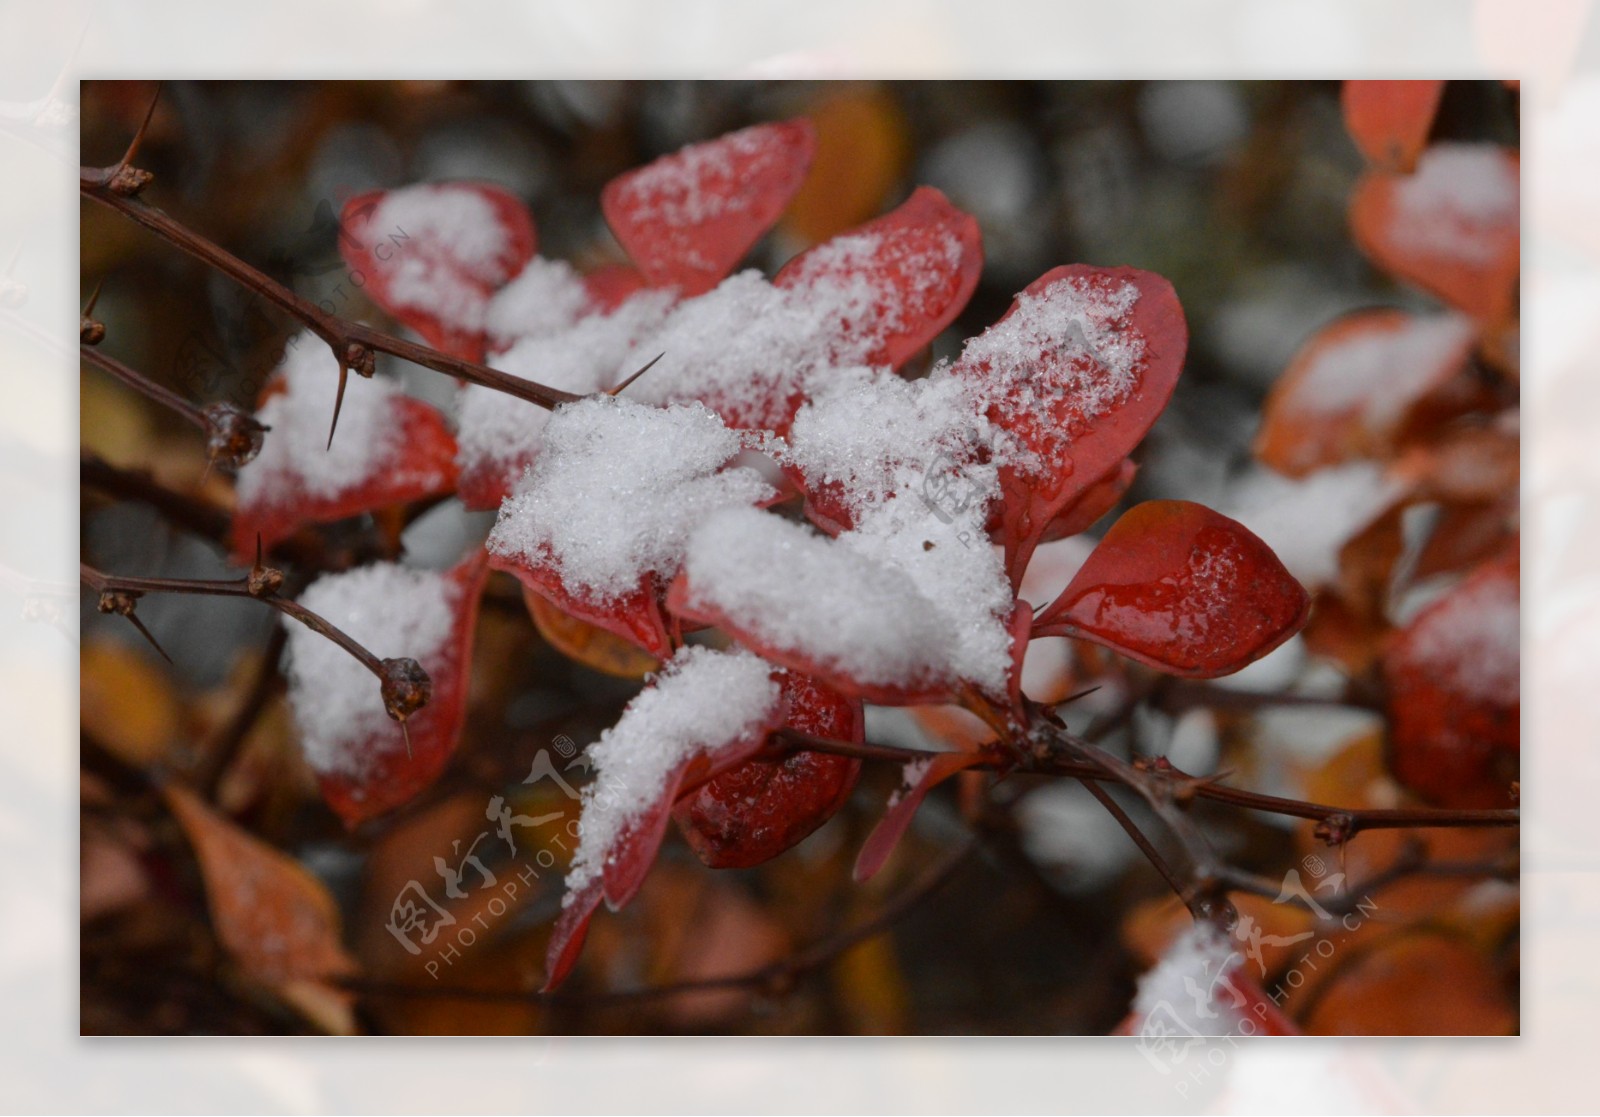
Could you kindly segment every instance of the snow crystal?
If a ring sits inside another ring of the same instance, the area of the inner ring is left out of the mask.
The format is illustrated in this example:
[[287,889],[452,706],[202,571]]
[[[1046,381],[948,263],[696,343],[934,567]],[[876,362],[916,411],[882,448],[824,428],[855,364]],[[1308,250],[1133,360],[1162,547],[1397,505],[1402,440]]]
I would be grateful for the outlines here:
[[740,164],[747,165],[749,178],[757,178],[775,154],[766,126],[757,125],[704,143],[687,146],[632,173],[621,190],[621,197],[635,222],[659,222],[669,226],[696,225],[722,216],[747,210],[752,200],[748,191],[720,188],[733,178]]
[[992,465],[969,464],[977,448],[995,442],[996,434],[975,403],[970,382],[951,376],[935,376],[911,382],[877,369],[842,372],[832,383],[819,385],[811,401],[797,413],[782,459],[800,470],[812,485],[829,483],[841,485],[852,511],[858,514],[896,491],[925,491],[942,498],[950,484],[956,487],[952,497],[980,504],[998,492],[998,474]]
[[1040,435],[1063,442],[1083,429],[1088,422],[1123,403],[1137,387],[1145,349],[1143,336],[1129,326],[1128,318],[1140,295],[1134,284],[1104,276],[1062,276],[1037,293],[1019,295],[1014,312],[966,344],[958,367],[982,370],[979,389],[1002,423],[1057,413],[1060,402],[1070,403],[1070,421],[1063,430],[1039,429]]
[[1004,688],[1011,643],[1003,620],[1011,599],[1000,558],[977,528],[944,523],[913,496],[893,499],[865,523],[833,540],[769,513],[746,509],[723,512],[705,523],[691,536],[685,565],[692,591],[691,605],[713,607],[766,646],[815,661],[869,686],[920,687],[970,680],[995,691]]
[[836,365],[858,364],[871,345],[838,343],[840,320],[862,315],[871,308],[871,291],[865,287],[827,286],[810,292],[776,288],[758,271],[748,270],[729,277],[709,293],[680,303],[649,342],[652,352],[665,355],[628,393],[638,401],[659,403],[701,399],[750,426],[778,424],[789,415],[791,399],[805,392],[809,383],[829,379],[818,374]]
[[[936,228],[897,235],[888,231],[871,231],[835,237],[801,256],[785,278],[786,286],[828,300],[843,336],[870,336],[877,340],[906,329],[912,320],[909,310],[944,303],[962,262],[962,242],[947,229]],[[930,234],[937,238],[929,244]]]
[[1435,380],[1441,365],[1453,357],[1463,358],[1475,331],[1471,321],[1460,314],[1449,313],[1423,317],[1411,317],[1380,329],[1370,329],[1319,348],[1286,401],[1291,411],[1319,415],[1337,415],[1358,410],[1368,431],[1387,432]]
[[629,823],[659,799],[673,770],[698,753],[714,751],[760,730],[772,717],[782,695],[768,664],[746,652],[722,652],[691,646],[680,649],[651,684],[630,702],[620,719],[585,753],[597,769],[594,781],[584,788],[579,827],[579,844],[566,880],[568,900],[600,877],[612,847]]
[[1398,497],[1403,486],[1398,480],[1388,477],[1377,463],[1353,462],[1317,471],[1296,482],[1262,469],[1246,476],[1235,486],[1228,513],[1267,543],[1294,577],[1309,588],[1332,584],[1338,575],[1338,551],[1351,538],[1373,522]]
[[740,436],[699,403],[653,409],[616,397],[598,396],[561,407],[549,419],[539,457],[511,498],[506,499],[488,543],[491,552],[550,569],[570,588],[597,602],[612,601],[638,588],[642,576],[652,571],[668,579],[677,571],[690,529],[720,508],[754,505],[774,494],[758,473],[745,467],[722,468],[742,451]]
[[589,298],[581,278],[575,270],[565,262],[535,257],[517,277],[491,297],[485,315],[485,324],[491,344],[495,349],[503,349],[523,338],[547,336],[569,327],[588,309]]
[[1235,970],[1244,956],[1233,949],[1225,934],[1209,923],[1197,923],[1170,945],[1157,965],[1140,978],[1133,1006],[1134,1014],[1142,1024],[1177,1029],[1187,1035],[1220,1036],[1244,1034],[1245,1020],[1231,988],[1221,980]]
[[801,654],[871,686],[939,679],[945,675],[944,647],[949,635],[908,574],[773,514],[747,509],[724,511],[701,525],[691,537],[684,565],[692,588],[691,606],[712,606],[774,651]]
[[[438,673],[452,627],[457,586],[443,574],[382,563],[322,577],[308,587],[298,600],[380,658],[410,657],[431,673]],[[370,758],[357,747],[371,740],[399,740],[399,729],[384,709],[379,681],[347,651],[295,621],[286,618],[289,695],[307,761],[320,774],[360,775]]]
[[[440,246],[475,279],[489,286],[501,286],[509,277],[506,257],[510,248],[509,232],[493,205],[479,190],[460,184],[420,184],[386,192],[366,226],[382,234],[416,239],[430,246]],[[399,247],[401,254],[409,249],[403,242]]]
[[284,360],[276,375],[282,378],[284,390],[273,394],[257,412],[256,419],[270,428],[259,455],[239,471],[237,482],[238,501],[245,506],[270,497],[290,478],[310,497],[335,497],[369,480],[395,450],[395,429],[389,405],[400,394],[393,382],[379,377],[365,378],[350,373],[335,438],[329,448],[328,433],[337,395],[339,368],[328,345],[313,335],[302,332],[287,343]]
[[1416,622],[1407,644],[1410,661],[1461,695],[1477,700],[1505,705],[1515,704],[1520,698],[1520,614],[1519,587],[1515,581],[1504,578],[1490,578],[1464,584]]
[[1495,145],[1443,143],[1430,146],[1419,159],[1415,173],[1396,182],[1395,203],[1389,231],[1394,243],[1423,253],[1476,264],[1490,263],[1499,249],[1496,242],[1506,230],[1515,231],[1519,222],[1520,188],[1515,167]]
[[422,311],[456,328],[474,331],[483,329],[489,292],[507,282],[515,265],[509,233],[491,202],[476,190],[458,185],[415,185],[387,193],[379,203],[366,229],[388,239],[392,250],[387,261],[374,255],[372,266],[384,274],[387,301],[396,306]]
[[[669,292],[644,292],[632,297],[609,314],[585,316],[564,329],[526,336],[494,361],[496,368],[548,386],[586,396],[617,383],[618,369],[635,367],[648,359],[640,342],[659,326],[674,298]],[[458,462],[464,470],[492,464],[531,460],[539,447],[550,413],[541,407],[513,400],[502,392],[470,384],[461,390],[458,418]]]

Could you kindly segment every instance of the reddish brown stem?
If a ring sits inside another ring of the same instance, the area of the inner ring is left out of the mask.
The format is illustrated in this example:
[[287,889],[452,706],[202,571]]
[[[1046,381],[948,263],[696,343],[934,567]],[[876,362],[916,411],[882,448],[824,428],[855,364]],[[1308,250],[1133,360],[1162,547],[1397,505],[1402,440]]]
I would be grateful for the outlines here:
[[[1394,828],[1507,827],[1519,825],[1520,813],[1518,809],[1376,808],[1349,808],[1289,799],[1232,788],[1191,776],[1169,765],[1148,773],[1174,784],[1182,794],[1259,811],[1323,822],[1348,820],[1348,835],[1364,830]],[[935,752],[884,745],[858,745],[785,731],[782,736],[794,747],[870,760],[888,761],[902,764],[935,756]],[[1124,782],[1097,765],[1054,757],[1026,763],[997,752],[975,765],[975,769],[1009,771],[1015,770],[1103,781]]]
[[298,621],[341,647],[382,681],[387,677],[382,660],[337,627],[298,603],[275,596],[258,596],[249,590],[249,578],[214,581],[109,575],[80,562],[80,576],[82,583],[98,593],[121,593],[137,595],[157,593],[235,597],[257,600]]
[[136,222],[185,253],[230,277],[295,319],[329,346],[342,368],[371,373],[373,353],[384,352],[441,373],[522,399],[549,409],[580,398],[572,393],[549,387],[403,339],[329,313],[246,262],[118,186],[117,168],[81,168],[80,194]]

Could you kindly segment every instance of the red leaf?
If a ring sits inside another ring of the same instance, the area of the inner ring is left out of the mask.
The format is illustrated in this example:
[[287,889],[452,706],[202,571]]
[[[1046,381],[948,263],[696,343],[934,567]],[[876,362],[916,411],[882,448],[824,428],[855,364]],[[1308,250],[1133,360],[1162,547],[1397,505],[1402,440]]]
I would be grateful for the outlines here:
[[470,679],[471,652],[486,570],[485,554],[479,549],[449,571],[446,576],[457,588],[452,629],[438,655],[421,661],[433,684],[430,702],[408,718],[404,736],[398,723],[388,723],[372,739],[348,746],[367,759],[360,777],[333,773],[318,775],[322,796],[350,828],[407,803],[439,777],[457,748],[465,718]]
[[1113,472],[1087,489],[1071,504],[1062,509],[1052,520],[1044,532],[1041,542],[1052,542],[1079,534],[1087,530],[1113,509],[1130,487],[1138,470],[1137,463],[1125,458]]
[[607,264],[583,275],[583,284],[595,313],[610,313],[634,295],[648,286],[645,276],[634,267],[624,264]]
[[[270,478],[249,497],[242,497],[232,521],[231,544],[236,561],[247,563],[253,558],[258,532],[265,549],[290,536],[305,524],[332,522],[452,491],[457,482],[456,442],[443,415],[426,403],[396,394],[386,401],[386,424],[397,433],[386,441],[386,449],[372,458],[365,480],[332,496],[311,492],[291,461],[288,469],[275,469]],[[265,456],[247,468],[269,468],[271,463]],[[318,453],[320,447],[305,452]],[[315,461],[305,463],[315,469]],[[268,394],[277,389],[269,385]]]
[[[787,717],[787,701],[780,697],[747,732],[732,740],[697,744],[695,751],[668,773],[653,801],[642,810],[632,812],[599,851],[583,846],[579,857],[589,859],[591,875],[598,866],[598,879],[591,878],[576,895],[567,900],[547,950],[547,990],[560,982],[574,965],[590,918],[602,898],[613,912],[627,903],[641,887],[663,839],[676,799],[746,761],[761,748],[769,732]],[[585,811],[606,807],[608,790],[602,781],[585,793]],[[721,654],[694,649],[702,657]],[[582,839],[587,843],[594,837],[591,830]],[[636,716],[632,705],[624,717]],[[605,768],[597,779],[605,780]]]
[[1419,286],[1471,316],[1492,331],[1507,324],[1515,311],[1520,259],[1520,220],[1519,159],[1514,153],[1489,145],[1443,144],[1429,148],[1420,158],[1415,174],[1406,176],[1369,171],[1357,184],[1351,200],[1351,225],[1358,246],[1377,266]]
[[[1300,1036],[1302,1032],[1258,982],[1242,965],[1236,965],[1212,984],[1201,986],[1209,996],[1207,1002],[1197,1008],[1225,1025],[1230,1036]],[[1141,1044],[1148,1039],[1158,1043],[1171,1037],[1174,1028],[1173,1013],[1163,1012],[1159,1017],[1153,1010],[1147,1017],[1133,1011],[1112,1031],[1112,1035],[1140,1037]],[[1186,998],[1183,1003],[1184,1010],[1193,1012],[1190,999]]]
[[512,459],[477,460],[460,471],[456,487],[458,496],[466,508],[476,511],[495,510],[512,493],[516,481],[531,463],[531,455],[527,458],[519,456]]
[[611,229],[652,287],[677,287],[685,297],[701,294],[716,286],[776,221],[798,190],[815,148],[813,127],[802,118],[792,121],[759,125],[688,147],[613,179],[602,191],[602,208]]
[[1410,172],[1427,141],[1440,102],[1445,82],[1436,80],[1348,80],[1342,84],[1341,101],[1346,128],[1369,164],[1387,171]]
[[611,911],[620,910],[637,892],[642,885],[663,840],[671,817],[673,804],[681,789],[690,761],[681,766],[669,779],[659,798],[648,808],[631,820],[607,851],[602,877],[604,898]]
[[[704,863],[713,868],[746,868],[766,862],[798,843],[834,815],[849,797],[859,775],[860,759],[801,749],[780,758],[758,757],[726,771],[679,801],[673,813],[689,845]],[[861,702],[831,691],[794,672],[784,671],[779,677],[787,696],[789,713],[784,726],[809,735],[860,744],[865,738]]]
[[1151,501],[1135,506],[1114,524],[1059,598],[1035,620],[1032,636],[1062,635],[1104,644],[1135,660],[1181,676],[1210,677],[1231,673],[1275,648],[1306,623],[1310,598],[1267,545],[1237,522],[1200,505],[1181,501]]
[[1058,514],[1119,467],[1166,406],[1183,365],[1188,333],[1182,310],[1171,284],[1159,275],[1134,269],[1072,265],[1053,269],[1028,287],[1001,320],[969,344],[952,372],[976,380],[988,404],[989,419],[1023,444],[1035,461],[1002,463],[1000,472],[1002,491],[1001,536],[1013,585],[1018,584],[1032,552]]
[[492,294],[518,275],[535,254],[537,241],[532,219],[521,201],[503,189],[488,184],[461,182],[417,185],[393,191],[375,191],[355,196],[342,208],[340,250],[354,277],[375,302],[421,335],[433,347],[468,360],[482,361],[485,347],[484,316]]
[[1511,802],[1510,785],[1516,779],[1520,749],[1519,611],[1520,569],[1514,542],[1507,557],[1485,564],[1420,613],[1393,638],[1382,662],[1391,722],[1390,765],[1400,781],[1441,805],[1460,808],[1508,806]]
[[853,343],[870,338],[873,344],[865,363],[898,367],[932,341],[964,308],[977,284],[983,265],[981,237],[976,219],[953,205],[938,189],[920,186],[905,203],[890,213],[817,246],[789,261],[773,280],[776,286],[793,289],[867,282],[876,294],[871,318],[841,323],[840,340]]
[[879,871],[899,842],[921,803],[934,788],[959,772],[984,762],[986,756],[979,752],[949,752],[935,755],[925,761],[917,762],[921,769],[913,774],[913,783],[892,799],[888,811],[868,837],[859,854],[854,870],[854,879],[859,882],[869,879]]
[[1325,327],[1301,348],[1268,397],[1254,449],[1261,462],[1288,476],[1302,476],[1317,468],[1357,457],[1386,457],[1415,407],[1464,370],[1477,336],[1468,318],[1453,314],[1422,317],[1392,308],[1354,312]]
[[562,909],[553,927],[547,947],[546,962],[546,978],[541,991],[550,992],[562,984],[575,966],[580,956],[590,922],[602,901],[602,881],[596,880],[578,894],[564,897]]
[[489,564],[491,568],[512,574],[529,590],[541,596],[559,610],[629,641],[662,661],[671,657],[673,648],[661,606],[661,597],[656,577],[646,574],[637,589],[608,602],[598,602],[569,592],[558,574],[547,565],[534,565],[515,557],[490,553]]

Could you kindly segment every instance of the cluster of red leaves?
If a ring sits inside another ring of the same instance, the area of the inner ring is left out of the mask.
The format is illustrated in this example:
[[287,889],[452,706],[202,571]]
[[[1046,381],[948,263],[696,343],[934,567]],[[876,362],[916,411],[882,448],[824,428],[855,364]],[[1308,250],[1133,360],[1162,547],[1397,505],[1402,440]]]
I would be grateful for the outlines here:
[[[1390,484],[1388,501],[1341,549],[1337,584],[1321,589],[1306,638],[1311,649],[1340,661],[1357,678],[1375,673],[1389,704],[1391,769],[1404,784],[1442,806],[1509,806],[1517,767],[1519,702],[1499,692],[1473,692],[1451,684],[1440,657],[1413,654],[1419,637],[1457,597],[1485,579],[1518,584],[1517,290],[1520,246],[1516,204],[1517,152],[1473,144],[1472,179],[1427,193],[1431,211],[1408,210],[1405,220],[1447,230],[1452,252],[1408,233],[1395,202],[1443,149],[1470,150],[1466,145],[1429,144],[1445,82],[1430,81],[1351,81],[1343,87],[1346,127],[1370,164],[1350,199],[1350,225],[1357,244],[1378,268],[1439,298],[1446,311],[1427,316],[1390,308],[1357,311],[1328,325],[1308,340],[1270,395],[1256,443],[1257,458],[1280,473],[1302,478],[1321,468],[1364,460],[1382,465]],[[1332,352],[1390,340],[1427,322],[1450,340],[1427,351],[1425,367],[1397,367],[1334,410],[1309,402],[1308,373]],[[1462,580],[1445,598],[1396,625],[1389,605],[1401,592],[1432,580]],[[1484,207],[1493,180],[1511,183],[1510,205]],[[1407,516],[1431,526],[1420,539],[1407,539]]]
[[[767,728],[859,742],[863,703],[963,702],[1003,734],[1027,722],[1019,685],[1022,654],[1034,636],[1063,635],[1102,645],[1166,672],[1204,677],[1230,673],[1271,650],[1306,623],[1308,597],[1268,547],[1238,523],[1206,508],[1180,502],[1149,502],[1121,517],[1058,599],[1037,611],[1018,599],[1011,617],[1014,657],[1007,694],[981,693],[974,687],[928,693],[871,688],[800,656],[782,656],[718,616],[688,614],[664,578],[649,573],[635,592],[600,609],[546,570],[494,558],[523,582],[536,623],[566,651],[608,669],[637,670],[638,658],[615,646],[621,640],[657,659],[668,657],[688,626],[716,623],[782,668],[783,716]],[[1136,385],[1119,403],[1094,408],[1065,391],[1032,411],[1020,405],[1021,385],[989,391],[991,421],[1046,463],[1025,475],[1010,463],[1001,466],[1001,496],[987,517],[1015,588],[1039,543],[1084,531],[1114,507],[1134,475],[1130,455],[1166,406],[1183,365],[1188,333],[1178,298],[1166,279],[1133,269],[1073,265],[1050,270],[1023,293],[1037,296],[1065,277],[1094,284],[1132,283],[1140,297],[1117,327],[1141,342]],[[586,280],[594,314],[643,289],[669,289],[685,300],[714,289],[780,216],[804,180],[815,144],[809,123],[792,121],[760,126],[687,149],[612,181],[601,194],[605,217],[633,263],[599,270]],[[696,756],[672,776],[656,804],[638,816],[607,858],[604,879],[567,904],[551,943],[549,980],[558,980],[574,962],[587,919],[602,898],[615,908],[634,894],[673,816],[702,860],[713,867],[754,865],[790,847],[837,811],[855,783],[859,762],[809,751],[766,752],[763,735]],[[920,188],[896,210],[867,224],[881,251],[851,264],[885,296],[875,315],[838,324],[840,342],[870,339],[872,360],[898,369],[952,323],[974,291],[983,260],[977,223],[932,188]],[[345,517],[448,491],[457,480],[449,469],[412,470],[408,460],[452,461],[454,444],[442,414],[406,399],[404,461],[376,467],[366,483],[326,504],[287,491],[240,513],[241,531],[278,539],[301,523]],[[411,721],[409,759],[382,743],[383,758],[358,785],[325,786],[331,802],[352,822],[402,803],[440,772],[459,735],[476,592],[459,595],[458,648],[434,683],[436,707]],[[364,195],[346,207],[344,248],[349,263],[373,278],[366,289],[376,302],[439,348],[472,360],[490,352],[489,338],[393,296],[362,223],[382,198]],[[858,875],[880,866],[930,788],[984,756],[969,749],[938,757],[898,801],[862,851]],[[533,221],[516,200],[494,186],[458,184],[491,203],[511,249],[494,270],[507,283],[534,257]],[[464,261],[451,244],[422,239],[407,259],[485,301],[493,294],[481,261]],[[898,263],[910,250],[951,237],[960,245],[940,283],[913,283]],[[810,519],[829,534],[848,527],[848,514],[826,487],[795,477]],[[1038,357],[1037,377],[1094,379],[1099,359],[1065,347]],[[792,259],[774,278],[779,287],[801,289],[821,276],[810,253]],[[473,504],[504,495],[506,478],[462,478],[462,496]],[[963,358],[952,371],[985,388],[989,367]],[[726,400],[705,399],[731,427],[750,425]],[[1047,432],[1071,431],[1070,457]],[[806,401],[788,400],[789,418]]]

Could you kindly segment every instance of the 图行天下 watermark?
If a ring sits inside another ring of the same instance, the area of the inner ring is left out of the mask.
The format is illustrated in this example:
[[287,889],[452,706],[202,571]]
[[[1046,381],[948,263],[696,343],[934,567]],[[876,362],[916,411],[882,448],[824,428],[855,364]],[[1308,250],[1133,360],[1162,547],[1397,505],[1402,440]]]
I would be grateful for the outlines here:
[[[1163,1076],[1171,1076],[1176,1089],[1186,1097],[1192,1086],[1203,1084],[1227,1065],[1233,1043],[1240,1039],[1263,1034],[1268,1003],[1253,1003],[1228,978],[1247,964],[1253,964],[1271,1006],[1281,1007],[1288,997],[1335,957],[1340,947],[1331,934],[1357,932],[1379,909],[1377,903],[1365,895],[1351,902],[1345,895],[1346,877],[1314,853],[1286,872],[1275,904],[1297,903],[1315,915],[1318,928],[1287,935],[1268,933],[1254,917],[1241,911],[1230,931],[1232,948],[1220,961],[1202,960],[1200,977],[1185,975],[1182,1003],[1163,999],[1145,1013],[1134,1036],[1143,1055]],[[1269,967],[1263,947],[1285,948],[1306,943],[1294,961],[1268,985]],[[1318,899],[1319,893],[1337,901],[1332,911]],[[1309,888],[1301,868],[1311,880]]]
[[[427,956],[424,968],[434,980],[492,930],[495,921],[507,915],[517,898],[569,858],[579,834],[578,815],[571,807],[531,816],[518,813],[501,795],[488,799],[483,816],[488,824],[464,848],[462,839],[453,840],[448,856],[435,855],[432,860],[434,875],[433,892],[420,879],[409,879],[393,899],[386,929],[411,956]],[[589,763],[569,737],[559,735],[552,745],[564,762],[559,768],[549,749],[540,749],[521,784],[532,787],[548,780],[575,804],[582,794],[566,774],[588,769]],[[464,900],[476,894],[478,911],[468,919],[460,919],[435,896],[435,890],[445,901]],[[497,872],[483,859],[503,849]]]

